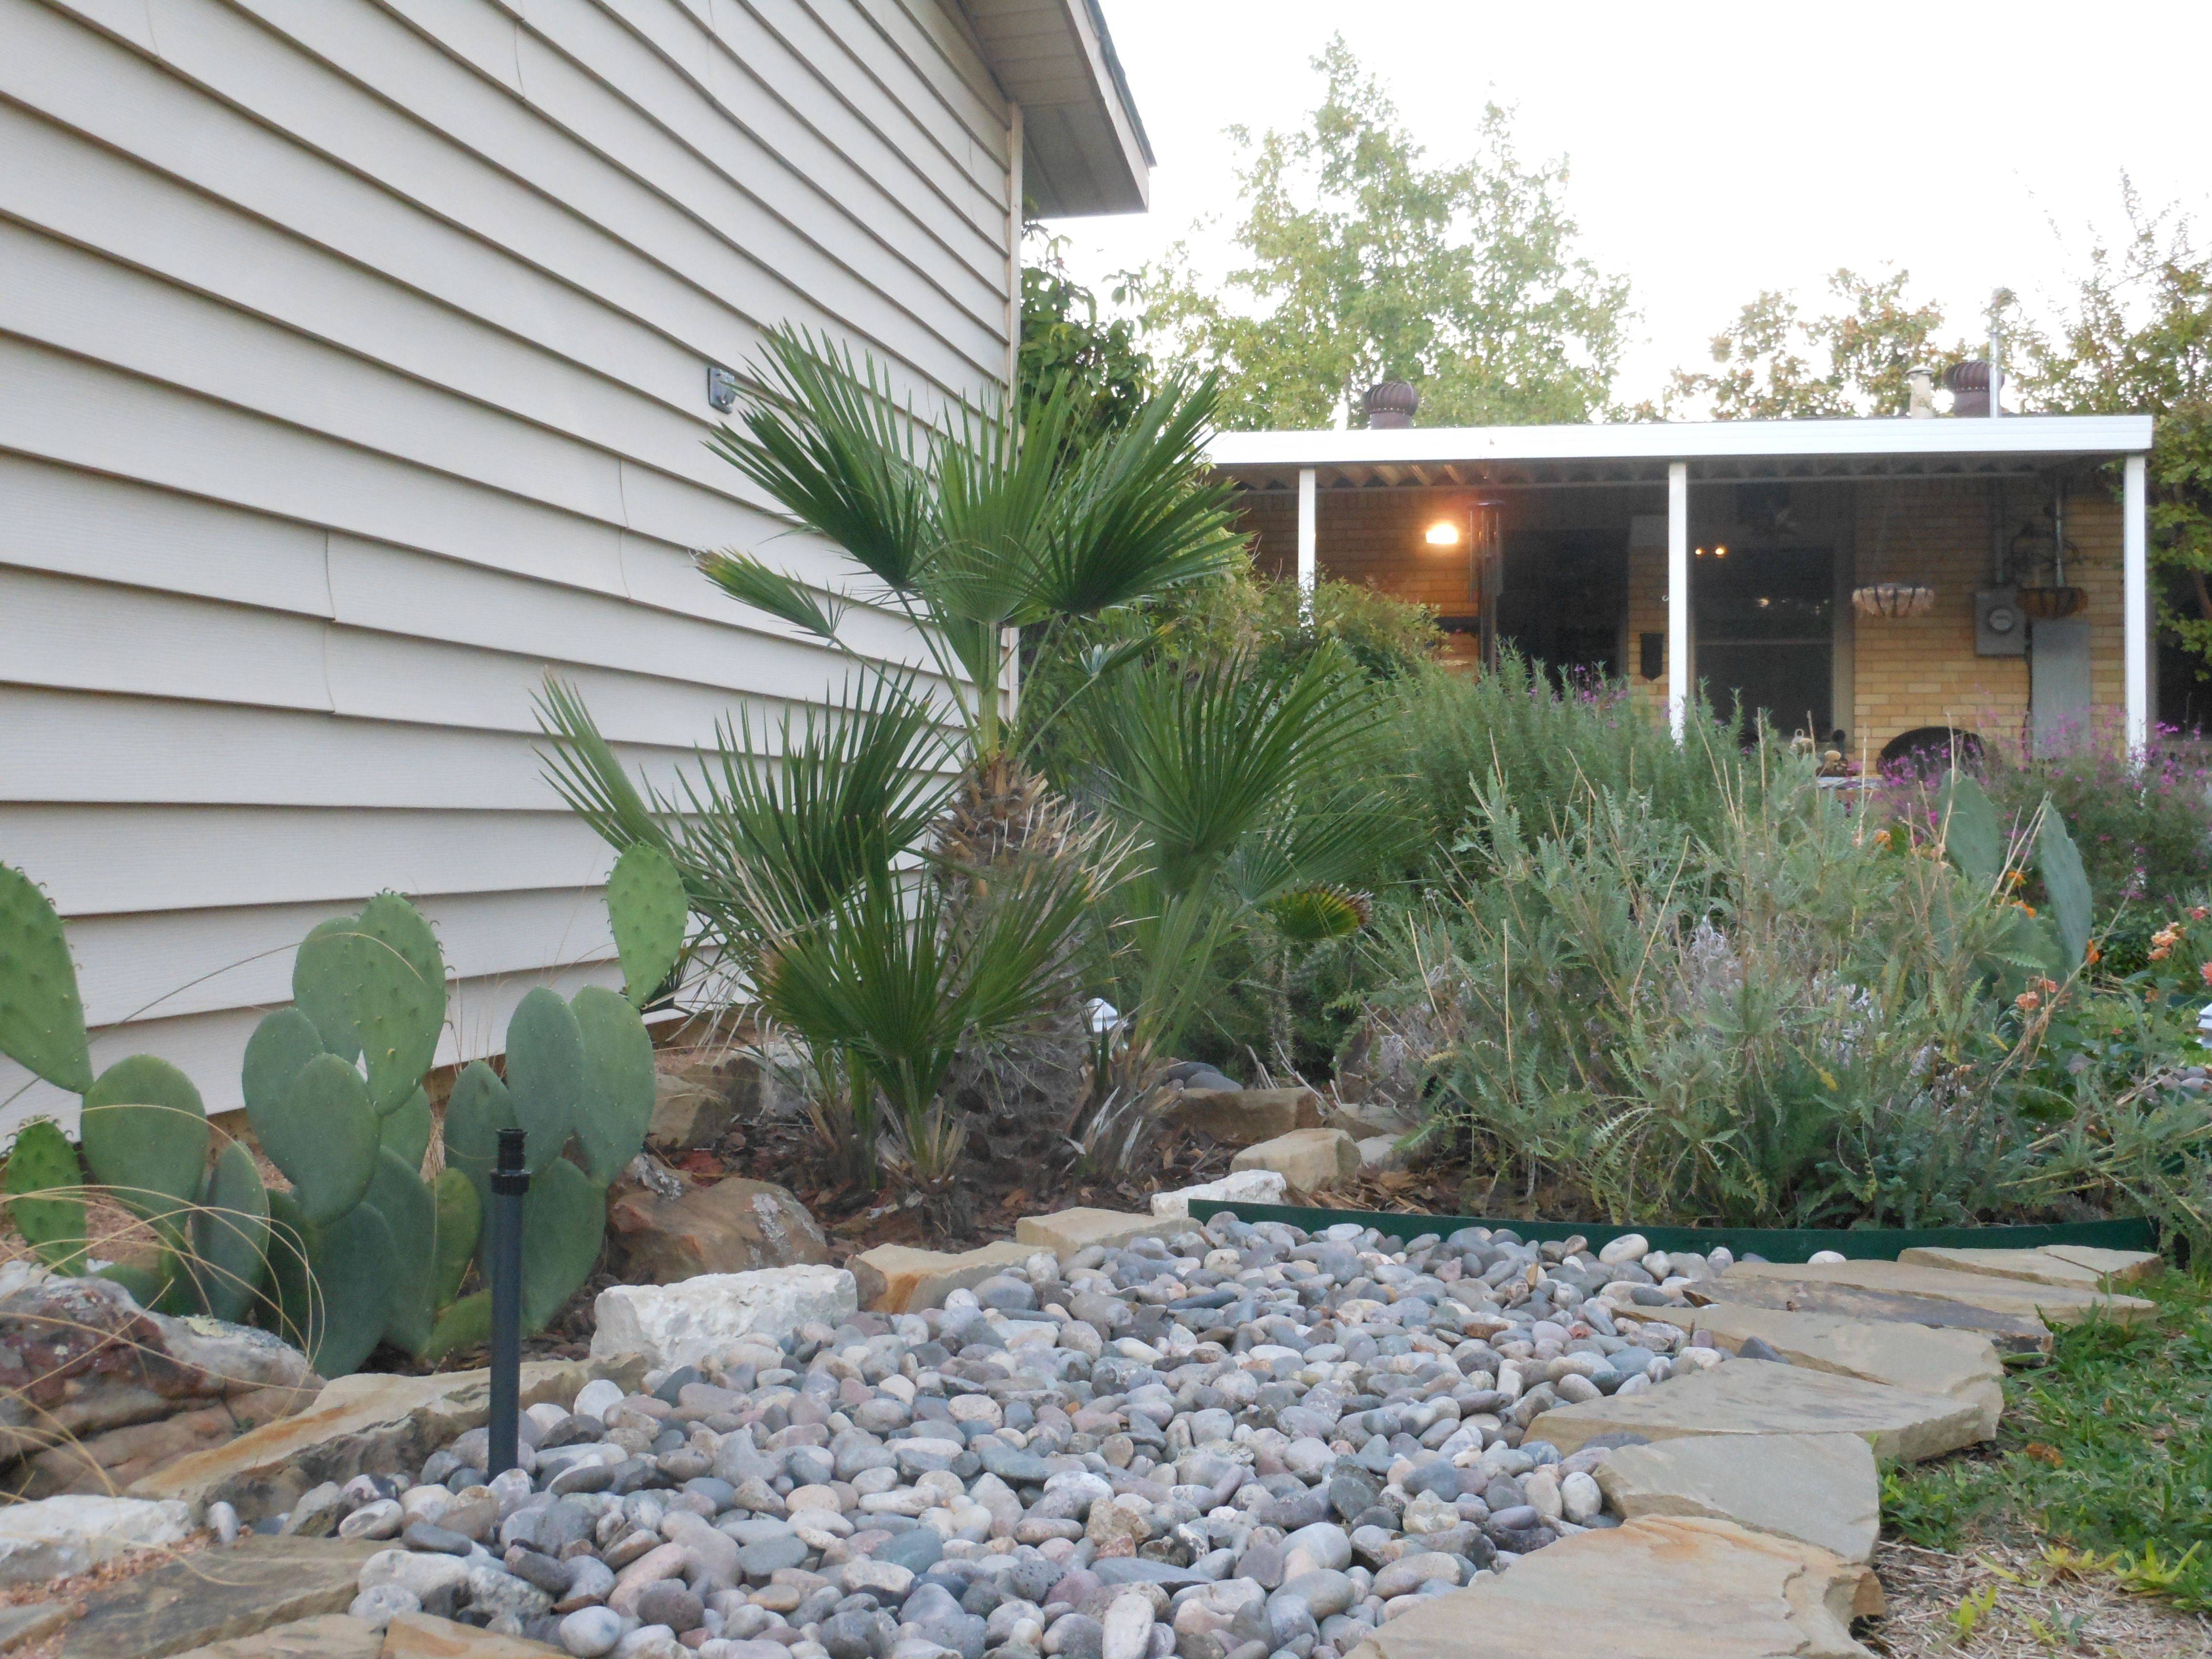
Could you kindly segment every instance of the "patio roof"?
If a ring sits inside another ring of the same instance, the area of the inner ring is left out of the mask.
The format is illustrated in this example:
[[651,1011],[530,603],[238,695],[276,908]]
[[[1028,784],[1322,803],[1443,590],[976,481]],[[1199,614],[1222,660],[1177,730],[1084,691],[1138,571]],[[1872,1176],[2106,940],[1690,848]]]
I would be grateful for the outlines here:
[[2063,462],[2112,459],[2146,453],[2152,442],[2152,416],[2128,415],[1752,421],[1220,433],[1208,447],[1212,463],[1250,489],[1294,490],[1303,469],[1314,469],[1321,489],[1664,483],[1671,463],[1686,462],[1692,481],[2027,474]]

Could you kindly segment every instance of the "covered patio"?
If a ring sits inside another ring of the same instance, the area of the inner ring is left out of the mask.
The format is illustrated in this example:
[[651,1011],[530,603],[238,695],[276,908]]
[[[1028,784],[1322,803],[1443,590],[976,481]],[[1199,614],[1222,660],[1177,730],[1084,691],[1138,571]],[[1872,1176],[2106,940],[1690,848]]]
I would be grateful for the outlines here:
[[2050,746],[2092,732],[2140,748],[2154,726],[2143,461],[2153,435],[2150,417],[2011,416],[1498,428],[1413,428],[1221,434],[1210,459],[1241,489],[1261,568],[1304,582],[1338,577],[1435,607],[1457,659],[1479,666],[1509,645],[1558,672],[1618,678],[1666,711],[1678,734],[1699,683],[1714,702],[1869,762],[1928,732],[1961,731]]

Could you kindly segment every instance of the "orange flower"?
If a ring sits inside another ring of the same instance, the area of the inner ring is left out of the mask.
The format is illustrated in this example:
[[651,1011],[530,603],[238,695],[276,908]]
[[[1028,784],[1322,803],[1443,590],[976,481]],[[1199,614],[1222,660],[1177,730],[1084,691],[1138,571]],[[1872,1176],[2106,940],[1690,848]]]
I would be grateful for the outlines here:
[[2203,921],[2212,917],[2212,909],[2200,906],[2192,908],[2189,913],[2190,920],[2196,921]]
[[2200,976],[2208,987],[2212,987],[2212,962],[2209,962],[2200,966]]
[[2015,1006],[2025,1012],[2033,1012],[2040,1006],[2041,997],[2035,991],[2024,991],[2014,998]]
[[2095,965],[2101,961],[2101,949],[2096,941],[2093,940],[2088,943],[2086,951],[2086,960],[2091,965]]
[[2170,951],[2167,947],[2161,945],[2151,949],[2148,953],[2148,959],[2154,962],[2166,959],[2170,954]]

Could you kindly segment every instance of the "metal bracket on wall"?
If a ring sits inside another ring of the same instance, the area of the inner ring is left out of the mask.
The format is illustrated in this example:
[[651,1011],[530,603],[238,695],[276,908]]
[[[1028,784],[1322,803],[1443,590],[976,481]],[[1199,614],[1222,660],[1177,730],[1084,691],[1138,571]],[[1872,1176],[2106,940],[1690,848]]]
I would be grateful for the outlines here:
[[707,396],[710,405],[719,412],[727,413],[733,409],[738,392],[738,380],[733,371],[720,365],[710,363],[707,366]]

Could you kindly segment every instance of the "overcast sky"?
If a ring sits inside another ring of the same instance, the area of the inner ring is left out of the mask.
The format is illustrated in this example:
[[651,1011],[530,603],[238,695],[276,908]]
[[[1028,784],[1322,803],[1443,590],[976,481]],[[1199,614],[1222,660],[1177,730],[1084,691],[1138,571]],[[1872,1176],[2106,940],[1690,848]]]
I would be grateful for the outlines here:
[[2197,85],[2212,46],[2212,3],[2105,4],[1872,0],[1687,0],[1540,6],[1484,0],[1102,0],[1158,159],[1149,215],[1061,222],[1074,270],[1094,283],[1149,259],[1209,213],[1222,222],[1192,239],[1225,268],[1238,153],[1222,129],[1296,126],[1322,95],[1310,61],[1334,31],[1382,81],[1432,160],[1463,158],[1485,99],[1515,106],[1523,161],[1565,153],[1572,166],[1566,196],[1591,258],[1629,276],[1641,315],[1619,386],[1626,399],[1651,394],[1760,288],[1785,287],[1818,301],[1829,270],[1908,268],[1916,295],[1942,301],[1956,331],[1971,325],[1994,286],[2010,285],[2031,302],[2062,289],[2096,228],[2118,227],[2124,170],[2154,205],[2178,200],[2212,222],[2212,147]]

